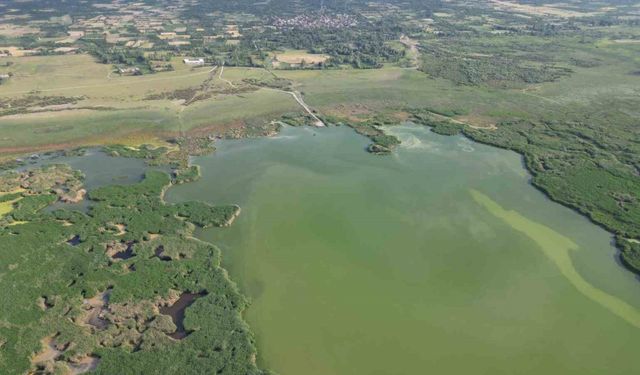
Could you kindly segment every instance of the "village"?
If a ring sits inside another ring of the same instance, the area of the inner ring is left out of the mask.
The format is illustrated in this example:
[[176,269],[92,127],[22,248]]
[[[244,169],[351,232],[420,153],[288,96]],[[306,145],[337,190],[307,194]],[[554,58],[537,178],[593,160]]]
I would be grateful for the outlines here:
[[288,28],[311,29],[321,28],[334,29],[340,29],[358,26],[358,20],[353,15],[343,14],[326,14],[323,12],[318,13],[305,14],[290,18],[284,18],[276,17],[273,21],[273,25],[278,28]]
[[[257,17],[248,9],[231,12],[214,11],[197,13],[192,1],[131,2],[124,0],[93,4],[91,9],[79,14],[42,18],[24,18],[21,14],[1,16],[9,20],[0,31],[0,74],[8,75],[9,71],[1,68],[3,59],[31,56],[90,54],[100,63],[114,66],[111,73],[122,76],[136,76],[176,70],[177,62],[193,68],[218,65],[250,67],[266,67],[272,69],[323,69],[333,67],[377,68],[385,62],[395,62],[403,56],[403,46],[391,47],[386,41],[397,37],[394,31],[374,25],[377,16],[370,12],[384,13],[385,9],[367,5],[368,11],[352,12],[324,8],[307,10],[301,13],[291,13],[284,8],[275,15]],[[350,42],[353,31],[369,42],[356,45]],[[196,14],[193,18],[184,14]]]

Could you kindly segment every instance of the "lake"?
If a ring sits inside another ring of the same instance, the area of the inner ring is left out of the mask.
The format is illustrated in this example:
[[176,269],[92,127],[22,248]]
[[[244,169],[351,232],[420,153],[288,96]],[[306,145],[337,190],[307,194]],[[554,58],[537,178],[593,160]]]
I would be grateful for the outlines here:
[[231,228],[202,230],[197,235],[221,247],[226,269],[253,303],[244,314],[257,339],[260,365],[284,375],[423,374],[629,374],[640,373],[637,354],[640,343],[640,282],[617,263],[609,234],[571,210],[552,202],[531,186],[518,154],[474,143],[464,138],[439,136],[422,127],[407,124],[388,128],[404,142],[392,156],[374,156],[364,151],[369,141],[347,128],[285,128],[277,137],[221,141],[216,154],[192,159],[202,168],[202,178],[197,182],[170,188],[165,197],[170,202],[198,199],[216,204],[240,204],[243,212]]

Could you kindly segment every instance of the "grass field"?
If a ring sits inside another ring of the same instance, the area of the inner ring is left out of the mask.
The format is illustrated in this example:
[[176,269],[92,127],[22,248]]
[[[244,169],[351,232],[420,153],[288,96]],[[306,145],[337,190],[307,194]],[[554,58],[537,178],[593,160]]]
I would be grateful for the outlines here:
[[20,199],[17,199],[13,200],[4,202],[0,202],[0,218],[1,218],[5,215],[13,210],[13,204],[17,202]]
[[[192,69],[178,61],[174,61],[175,71],[146,76],[123,76],[113,73],[110,66],[95,63],[88,55],[71,56],[27,57],[12,59],[14,76],[7,84],[0,86],[0,101],[35,96],[42,98],[61,97],[77,99],[75,103],[62,106],[25,106],[24,111],[0,117],[0,153],[13,154],[41,149],[53,149],[69,147],[75,145],[88,145],[118,142],[135,143],[162,139],[199,127],[206,127],[255,119],[270,120],[285,112],[297,110],[298,106],[290,95],[268,90],[224,93],[229,84],[219,79],[218,71],[211,72],[211,67]],[[152,95],[196,88],[213,76],[212,87],[221,93],[187,106],[175,99],[148,99]],[[241,84],[243,79],[265,76],[266,72],[255,69],[225,68],[224,79]]]
[[[246,123],[266,123],[285,113],[302,110],[291,96],[271,89],[247,89],[243,79],[264,80],[274,75],[291,81],[295,90],[300,91],[308,105],[320,112],[346,118],[402,107],[444,109],[464,113],[459,118],[473,125],[483,126],[513,119],[567,118],[583,111],[609,106],[613,97],[624,111],[636,113],[640,76],[631,74],[640,63],[640,45],[609,42],[604,40],[595,47],[566,40],[561,42],[573,45],[571,55],[598,61],[597,66],[585,68],[573,67],[574,73],[560,80],[510,89],[457,85],[446,79],[434,78],[416,70],[389,66],[382,69],[354,70],[279,70],[272,73],[260,68],[225,68],[221,76],[219,70],[210,67],[190,68],[177,59],[172,60],[175,71],[143,76],[119,76],[110,65],[98,64],[88,55],[49,56],[10,58],[13,77],[0,87],[0,102],[30,97],[74,99],[74,103],[50,106],[28,102],[18,111],[0,117],[0,153],[6,155],[36,150],[108,143],[160,142],[164,139],[183,132],[204,128],[222,131],[226,126],[236,127]],[[204,84],[215,93],[184,106],[192,90],[196,90]],[[487,40],[492,50],[505,51],[512,47],[500,38]],[[548,42],[523,37],[522,43],[529,41],[537,48],[550,48]],[[301,55],[294,50],[277,56],[298,59]],[[465,47],[472,54],[475,50],[473,44]],[[181,101],[170,94],[180,92]]]
[[275,54],[275,58],[276,62],[280,62],[288,64],[302,64],[303,61],[306,64],[316,64],[321,63],[326,61],[331,56],[320,54],[312,54],[305,51],[299,50],[288,50],[283,52]]
[[14,210],[14,204],[22,198],[20,197],[13,198],[8,196],[13,196],[14,194],[23,192],[23,189],[17,189],[12,191],[6,192],[0,192],[0,220],[7,214]]
[[[88,55],[72,56],[28,57],[12,59],[14,76],[7,85],[0,86],[0,100],[33,95],[48,97],[79,97],[77,103],[61,108],[28,108],[26,112],[0,117],[0,152],[12,154],[45,148],[59,148],[77,144],[89,145],[130,140],[144,142],[156,138],[162,139],[179,132],[204,127],[211,127],[251,120],[265,121],[278,118],[282,113],[301,110],[290,95],[273,90],[263,89],[235,94],[223,94],[185,106],[171,99],[145,100],[150,95],[195,87],[199,86],[212,75],[209,68],[190,69],[175,61],[176,71],[148,76],[120,76],[111,72],[111,67],[94,63]],[[381,70],[359,71],[277,71],[280,77],[293,80],[297,88],[305,92],[311,105],[323,109],[358,103],[366,103],[381,107],[406,103],[419,106],[434,98],[444,105],[451,105],[441,93],[451,90],[454,95],[458,90],[446,81],[433,81],[417,71],[390,68]],[[240,85],[244,79],[263,79],[272,75],[264,69],[246,68],[224,68],[223,78]],[[228,84],[216,78],[215,83],[222,89]],[[217,70],[212,76],[219,78]]]

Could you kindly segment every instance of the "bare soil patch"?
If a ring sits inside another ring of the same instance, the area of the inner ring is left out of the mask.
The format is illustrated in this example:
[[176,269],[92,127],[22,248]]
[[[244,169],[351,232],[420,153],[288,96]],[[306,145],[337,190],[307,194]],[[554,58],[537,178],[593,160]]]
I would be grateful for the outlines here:
[[100,358],[94,356],[86,355],[80,357],[76,359],[72,359],[68,365],[69,367],[69,375],[76,375],[85,373],[90,372],[96,369],[100,361]]
[[[31,55],[37,52],[38,51],[32,50],[26,50],[19,47],[13,46],[9,46],[7,47],[0,47],[0,52],[7,51],[11,56],[16,57],[21,57],[29,55]],[[0,35],[4,35],[2,33],[1,25],[0,28]]]
[[276,60],[283,63],[300,65],[303,61],[307,64],[311,64],[315,65],[326,61],[330,56],[322,54],[314,54],[308,53],[304,51],[287,51],[287,52],[276,54]]
[[39,364],[43,364],[47,362],[52,362],[59,356],[63,353],[65,349],[65,345],[60,345],[54,340],[58,334],[46,337],[41,340],[42,350],[32,357],[31,362],[35,365]]
[[524,13],[529,15],[542,16],[546,15],[549,16],[554,16],[563,18],[582,17],[592,16],[598,14],[595,12],[580,12],[561,8],[554,4],[548,4],[541,6],[534,6],[525,4],[521,4],[514,2],[498,0],[491,0],[491,2],[496,9],[500,10],[520,13]]
[[28,27],[30,26],[24,26],[13,24],[2,24],[0,27],[0,35],[10,37],[18,37],[30,34],[34,34],[40,32],[39,28]]
[[89,299],[83,300],[83,306],[86,311],[81,320],[84,325],[87,325],[100,330],[106,328],[108,323],[103,316],[105,310],[108,303],[111,290],[109,289],[104,292],[100,293]]
[[460,116],[456,117],[456,120],[474,129],[489,130],[496,130],[497,127],[493,119],[487,117],[475,115],[469,115],[467,116]]

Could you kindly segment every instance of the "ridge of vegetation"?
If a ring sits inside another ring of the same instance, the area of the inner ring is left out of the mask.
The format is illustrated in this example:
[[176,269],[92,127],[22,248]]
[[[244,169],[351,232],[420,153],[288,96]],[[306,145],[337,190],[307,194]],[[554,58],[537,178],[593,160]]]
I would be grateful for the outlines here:
[[[434,117],[430,110],[414,110],[411,121],[431,127],[434,132],[444,135],[462,134],[477,142],[512,150],[522,155],[526,168],[532,175],[531,183],[541,190],[553,200],[576,210],[614,234],[624,265],[640,274],[640,247],[638,241],[640,237],[640,185],[638,181],[638,173],[640,149],[634,139],[627,139],[627,132],[603,132],[598,129],[598,119],[590,119],[584,122],[530,121],[503,121],[492,130],[474,128],[461,123]],[[619,126],[633,132],[634,120],[623,115],[616,118]]]
[[220,265],[220,251],[215,246],[192,238],[195,226],[227,226],[239,212],[238,206],[211,206],[196,201],[172,206],[162,201],[162,193],[172,182],[166,173],[150,171],[142,182],[133,185],[101,187],[89,192],[90,207],[87,213],[65,210],[45,211],[44,207],[59,199],[61,187],[77,188],[82,177],[65,166],[53,166],[23,172],[31,179],[29,184],[23,182],[24,191],[15,192],[15,176],[0,175],[0,190],[8,192],[10,198],[21,197],[3,220],[18,225],[2,225],[0,231],[0,262],[5,266],[0,274],[3,284],[12,286],[1,290],[2,300],[0,334],[0,370],[3,374],[84,372],[93,371],[98,374],[175,373],[264,374],[255,364],[256,351],[252,334],[240,315],[248,303]]

